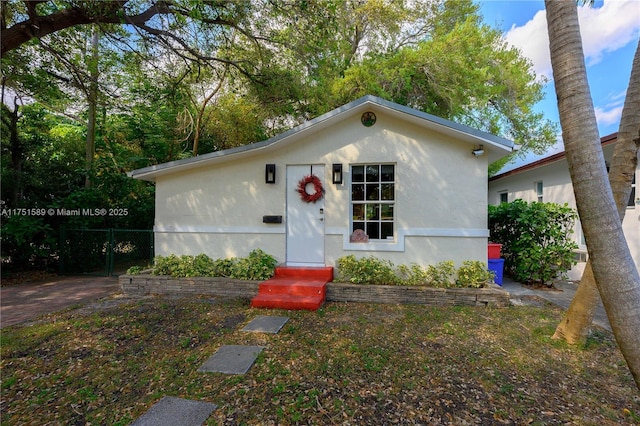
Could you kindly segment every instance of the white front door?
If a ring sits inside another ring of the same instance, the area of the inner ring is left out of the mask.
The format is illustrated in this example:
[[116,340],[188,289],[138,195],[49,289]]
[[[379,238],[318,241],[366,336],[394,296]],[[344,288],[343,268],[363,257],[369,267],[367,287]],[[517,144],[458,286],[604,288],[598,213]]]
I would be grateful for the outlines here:
[[[324,165],[296,165],[287,167],[287,190],[286,227],[287,231],[286,252],[286,264],[292,266],[325,266],[324,249],[324,195],[315,202],[305,202],[298,192],[299,182],[307,176],[313,175],[320,179],[324,189]],[[314,188],[312,184],[307,184],[307,193],[314,194]]]

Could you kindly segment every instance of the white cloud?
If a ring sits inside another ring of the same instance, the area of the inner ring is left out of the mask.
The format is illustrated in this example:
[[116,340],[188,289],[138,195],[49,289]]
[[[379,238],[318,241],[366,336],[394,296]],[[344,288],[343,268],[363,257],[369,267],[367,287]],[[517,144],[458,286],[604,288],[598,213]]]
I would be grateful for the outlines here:
[[597,122],[602,125],[609,125],[619,123],[622,114],[623,106],[619,105],[611,108],[612,109],[604,109],[599,107],[595,107],[595,113]]
[[640,34],[640,2],[633,0],[629,1],[613,0],[608,0],[598,9],[585,6],[579,8],[579,17],[584,49],[588,64],[594,64],[600,62],[605,53],[612,52],[625,46],[630,42],[637,41]]
[[[586,6],[579,7],[578,11],[586,61],[589,66],[600,62],[605,54],[621,48],[632,42],[636,41],[640,35],[640,2],[633,0],[605,0],[602,6],[598,8],[593,8]],[[521,50],[524,55],[532,60],[534,69],[537,75],[552,78],[552,73],[549,55],[549,44],[546,23],[546,11],[542,10],[536,13],[534,17],[521,27],[513,26],[505,35],[505,39],[511,44]]]
[[519,27],[514,26],[504,35],[507,42],[520,50],[524,56],[530,59],[533,63],[533,67],[538,77],[542,76],[551,77],[551,68],[549,56],[549,42],[546,24],[546,12],[542,10],[536,13],[533,18],[524,25]]

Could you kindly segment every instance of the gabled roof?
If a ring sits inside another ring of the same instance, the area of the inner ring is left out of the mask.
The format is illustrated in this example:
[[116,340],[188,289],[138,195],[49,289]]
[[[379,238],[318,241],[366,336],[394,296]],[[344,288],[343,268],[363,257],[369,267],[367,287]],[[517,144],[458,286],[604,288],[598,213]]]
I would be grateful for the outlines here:
[[[493,176],[489,178],[489,181],[494,181],[503,178],[521,173],[526,171],[531,170],[563,160],[566,156],[565,150],[560,152],[523,165],[521,166]],[[617,132],[603,137],[600,140],[602,147],[609,145],[616,142],[618,133]]]
[[467,142],[473,145],[482,145],[490,162],[498,159],[511,152],[514,146],[512,141],[408,107],[373,96],[367,95],[295,127],[290,130],[263,141],[235,148],[210,153],[198,156],[147,167],[131,171],[127,174],[133,178],[152,181],[158,176],[200,167],[245,156],[249,156],[280,147],[300,139],[302,134],[328,127],[336,122],[371,108],[375,111],[383,112],[431,130],[436,131]]

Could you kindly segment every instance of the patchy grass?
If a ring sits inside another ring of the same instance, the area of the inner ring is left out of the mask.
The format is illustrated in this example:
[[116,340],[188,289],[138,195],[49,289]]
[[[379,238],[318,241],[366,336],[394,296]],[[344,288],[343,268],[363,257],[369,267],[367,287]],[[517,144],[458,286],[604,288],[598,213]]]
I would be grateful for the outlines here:
[[[562,312],[552,306],[493,309],[465,307],[432,308],[423,306],[329,303],[317,312],[254,310],[244,301],[217,302],[211,299],[149,298],[96,310],[76,309],[57,313],[36,324],[3,328],[1,338],[2,394],[2,424],[129,424],[165,395],[212,402],[218,405],[207,424],[487,424],[530,424],[631,425],[640,423],[640,395],[609,332],[597,331],[582,348],[573,348],[549,339]],[[197,368],[225,343],[266,346],[246,376],[198,373]],[[277,335],[240,332],[242,326],[259,314],[288,315],[290,320]]]

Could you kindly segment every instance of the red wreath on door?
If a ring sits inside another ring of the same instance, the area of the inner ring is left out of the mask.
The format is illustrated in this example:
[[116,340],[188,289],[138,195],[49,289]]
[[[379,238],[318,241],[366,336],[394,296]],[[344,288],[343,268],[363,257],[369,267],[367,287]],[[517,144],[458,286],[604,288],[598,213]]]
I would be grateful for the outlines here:
[[[314,203],[318,201],[323,196],[324,192],[321,180],[317,176],[313,175],[307,175],[298,182],[297,191],[300,195],[302,200],[307,203]],[[307,192],[307,185],[312,183],[315,191],[311,194]]]

